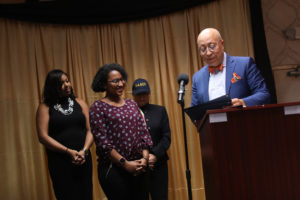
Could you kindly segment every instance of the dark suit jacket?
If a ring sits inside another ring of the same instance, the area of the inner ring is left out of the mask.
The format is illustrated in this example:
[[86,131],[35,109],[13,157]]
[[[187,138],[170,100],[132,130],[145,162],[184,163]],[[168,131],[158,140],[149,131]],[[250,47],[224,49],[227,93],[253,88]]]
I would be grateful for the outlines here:
[[150,133],[153,142],[153,146],[150,150],[150,153],[154,154],[157,158],[157,162],[156,165],[158,165],[162,163],[162,162],[166,162],[168,159],[167,151],[170,145],[171,141],[171,133],[169,123],[168,115],[166,110],[165,107],[157,105],[152,104],[148,104],[140,108],[144,114],[148,130]]
[[[236,98],[243,99],[246,105],[246,106],[259,105],[266,104],[270,102],[270,95],[264,80],[256,66],[256,65],[253,59],[249,57],[236,57],[226,54],[226,90],[226,94],[229,94],[231,98]],[[191,107],[209,101],[208,90],[209,79],[210,75],[208,70],[208,66],[206,65],[193,75],[192,92],[192,96]]]

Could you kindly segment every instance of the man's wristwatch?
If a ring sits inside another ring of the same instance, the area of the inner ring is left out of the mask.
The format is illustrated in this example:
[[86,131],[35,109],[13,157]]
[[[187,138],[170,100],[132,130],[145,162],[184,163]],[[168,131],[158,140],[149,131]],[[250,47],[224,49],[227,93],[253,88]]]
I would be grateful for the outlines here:
[[123,167],[124,166],[126,161],[124,157],[121,157],[119,161],[121,166]]

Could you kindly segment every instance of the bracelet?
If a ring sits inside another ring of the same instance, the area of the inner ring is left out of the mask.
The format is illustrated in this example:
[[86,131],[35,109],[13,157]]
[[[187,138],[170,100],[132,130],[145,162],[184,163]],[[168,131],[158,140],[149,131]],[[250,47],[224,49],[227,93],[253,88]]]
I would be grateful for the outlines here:
[[68,147],[66,147],[65,152],[68,153]]

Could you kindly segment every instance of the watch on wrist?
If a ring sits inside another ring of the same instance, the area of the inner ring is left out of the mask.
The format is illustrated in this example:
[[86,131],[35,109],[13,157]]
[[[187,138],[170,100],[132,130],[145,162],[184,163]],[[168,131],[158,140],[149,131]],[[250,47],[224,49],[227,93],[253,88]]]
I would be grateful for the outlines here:
[[86,157],[87,156],[89,155],[89,150],[84,148],[83,150]]
[[124,166],[126,161],[124,157],[121,157],[119,161],[121,166],[123,167]]

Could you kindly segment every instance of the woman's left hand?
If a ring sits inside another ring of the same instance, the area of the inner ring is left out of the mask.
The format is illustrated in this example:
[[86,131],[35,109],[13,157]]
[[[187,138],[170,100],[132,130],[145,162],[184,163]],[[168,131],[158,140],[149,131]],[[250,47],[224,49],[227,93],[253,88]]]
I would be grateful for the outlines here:
[[77,152],[79,151],[69,149],[70,154],[72,159],[72,163],[76,165],[82,165],[85,161],[84,152],[81,151]]
[[134,174],[134,175],[138,175],[142,173],[146,172],[148,164],[148,161],[144,158],[142,158],[136,161],[140,162],[139,163],[139,167],[137,168],[135,173]]
[[80,150],[78,153],[78,158],[79,158],[77,163],[75,164],[80,165],[81,165],[85,163],[86,159],[85,161],[85,154],[84,150]]
[[154,170],[153,169],[157,160],[156,156],[153,154],[149,154],[149,161],[148,165],[150,170]]

